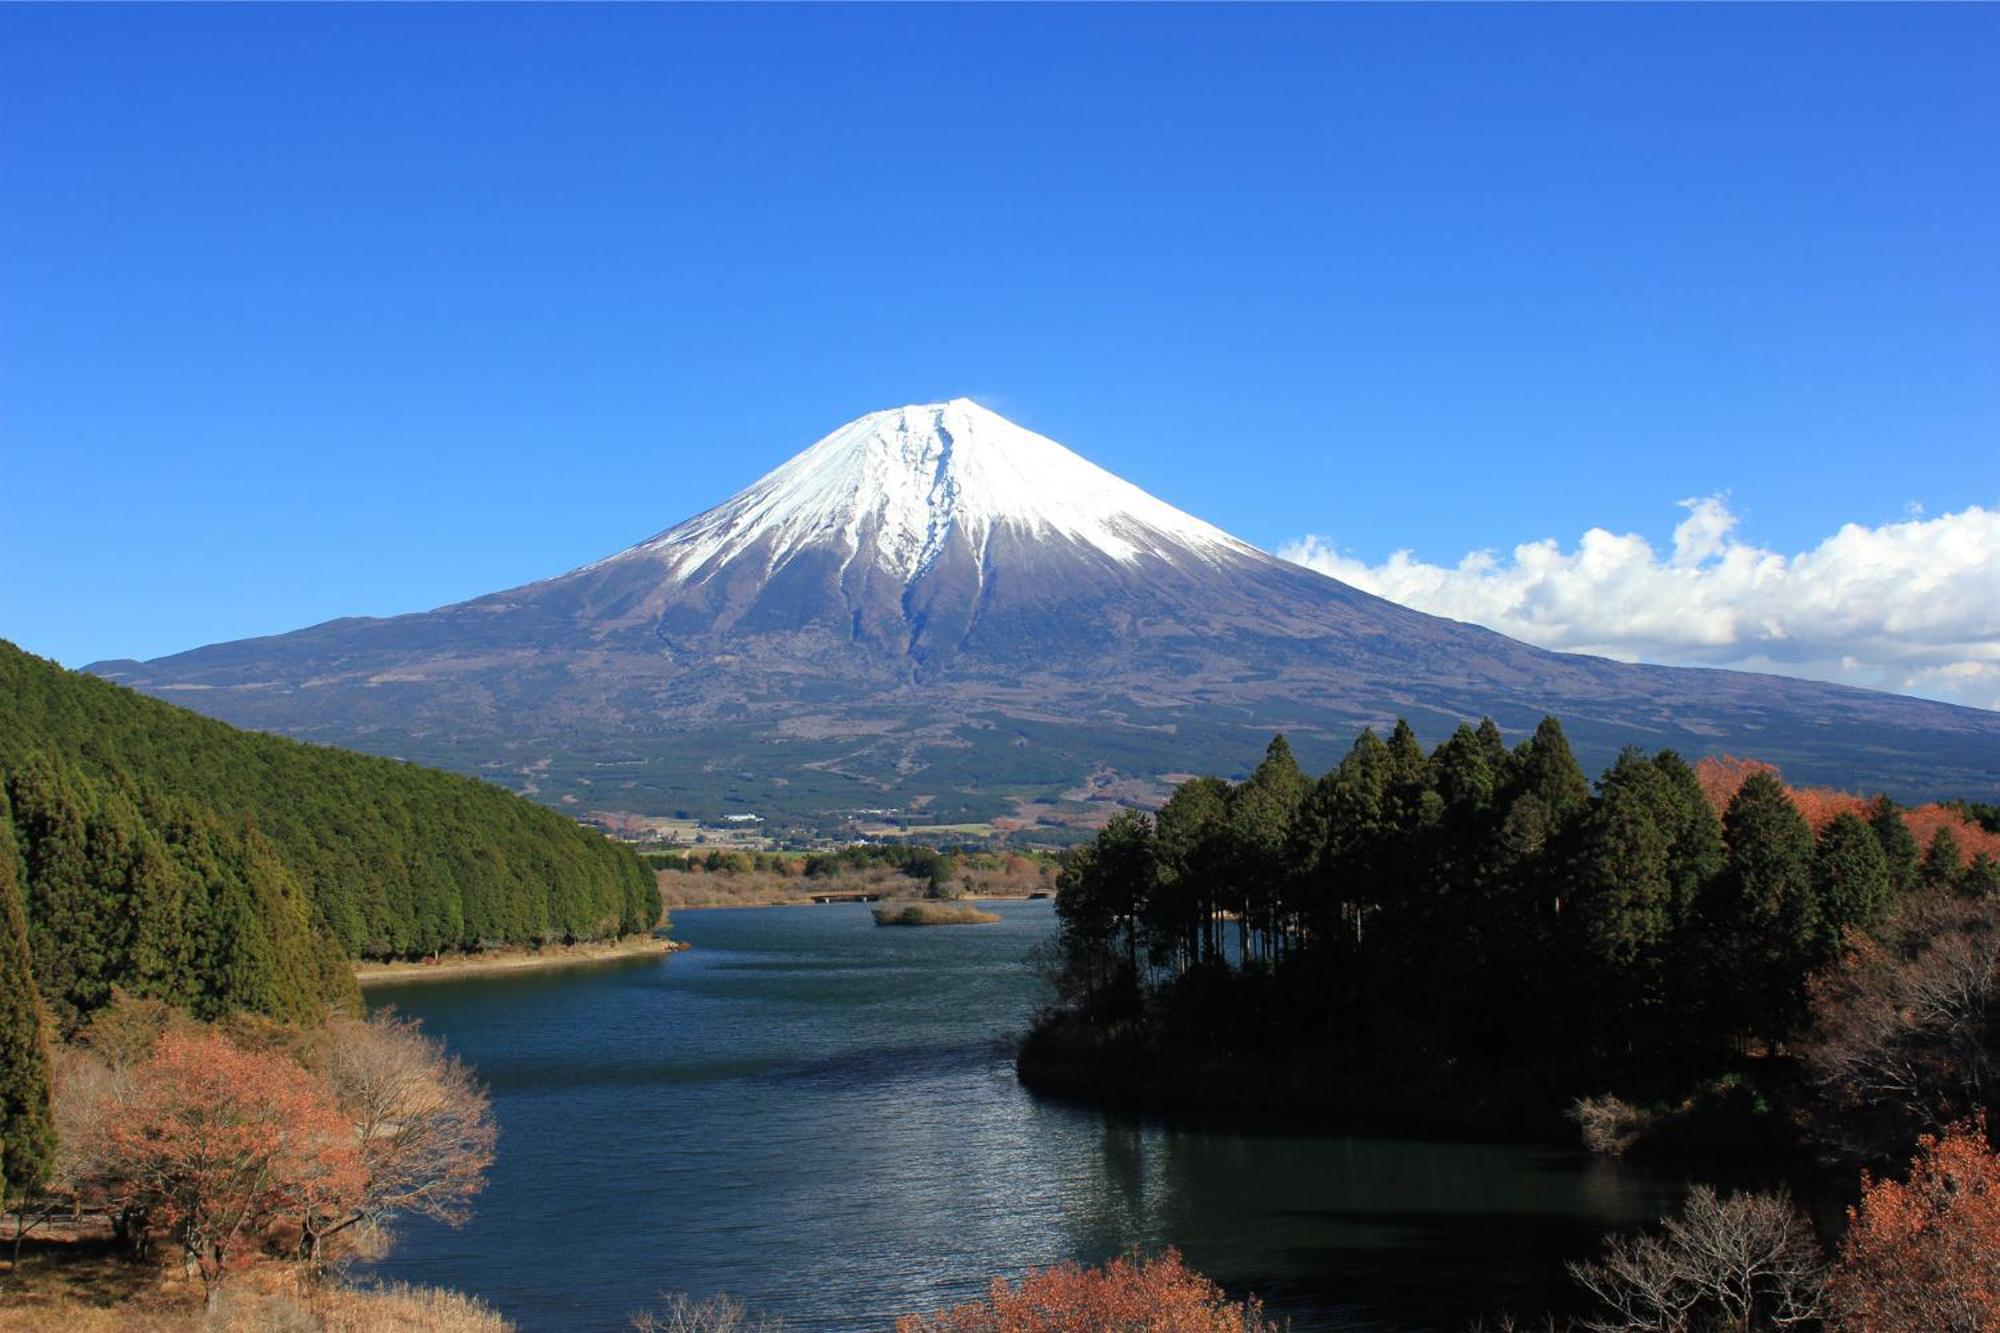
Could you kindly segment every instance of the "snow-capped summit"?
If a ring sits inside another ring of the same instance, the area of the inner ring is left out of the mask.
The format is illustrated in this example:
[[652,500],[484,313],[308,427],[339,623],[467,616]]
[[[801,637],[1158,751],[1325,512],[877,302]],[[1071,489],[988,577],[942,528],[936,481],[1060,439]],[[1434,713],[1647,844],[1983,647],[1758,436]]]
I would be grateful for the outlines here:
[[829,546],[844,553],[844,562],[867,561],[907,584],[921,578],[959,537],[983,568],[998,533],[1035,540],[1068,540],[1127,565],[1146,555],[1168,560],[1211,559],[1219,552],[1254,554],[1253,548],[1087,461],[1055,441],[1022,427],[967,398],[876,411],[841,426],[722,505],[684,522],[612,559],[641,554],[665,558],[675,582],[700,579],[754,551],[772,573],[806,550]]

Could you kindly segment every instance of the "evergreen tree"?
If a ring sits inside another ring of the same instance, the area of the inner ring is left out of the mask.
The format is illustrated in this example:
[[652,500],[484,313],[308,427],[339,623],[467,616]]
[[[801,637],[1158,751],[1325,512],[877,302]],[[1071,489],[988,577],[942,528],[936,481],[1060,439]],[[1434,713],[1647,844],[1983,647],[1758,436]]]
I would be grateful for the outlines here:
[[1227,843],[1230,785],[1217,777],[1200,777],[1178,785],[1155,819],[1155,836],[1163,903],[1149,923],[1160,946],[1181,949],[1189,964],[1215,961],[1223,951],[1218,934],[1218,894],[1229,872],[1230,856]]
[[1600,782],[1600,796],[1582,830],[1577,906],[1592,954],[1611,970],[1626,971],[1657,952],[1673,927],[1671,802],[1662,772],[1635,748],[1627,747]]
[[32,972],[18,858],[11,816],[4,794],[0,794],[0,1206],[14,1201],[43,1182],[53,1161],[55,1142],[50,1096],[46,1026],[41,1001]]
[[1510,778],[1508,770],[1511,757],[1503,736],[1495,721],[1489,716],[1482,719],[1475,732],[1497,785],[1504,786]]
[[1502,839],[1519,856],[1539,855],[1566,821],[1587,806],[1590,798],[1589,784],[1573,754],[1558,721],[1545,717],[1532,737],[1517,747],[1512,760],[1512,781],[1506,794],[1507,810]]
[[1287,877],[1292,826],[1307,791],[1307,782],[1282,733],[1269,742],[1265,756],[1247,780],[1233,791],[1229,807],[1230,839],[1235,852],[1232,874],[1235,897],[1244,911],[1243,936],[1238,952],[1246,958],[1254,936],[1258,948],[1267,957],[1280,949],[1279,893]]
[[1973,860],[1964,872],[1959,881],[1959,891],[1969,897],[1987,897],[2000,896],[2000,862],[1987,852],[1980,852]]
[[1896,803],[1885,794],[1878,796],[1869,808],[1869,823],[1883,852],[1892,889],[1899,897],[1916,887],[1921,852]]
[[1715,922],[1719,929],[1718,951],[1730,960],[1736,1003],[1731,1016],[1739,1028],[1775,1041],[1796,1024],[1803,1011],[1803,983],[1819,939],[1812,879],[1814,846],[1811,830],[1778,780],[1768,770],[1751,774],[1731,802],[1723,820],[1727,860]]
[[1489,748],[1469,725],[1463,724],[1431,755],[1432,784],[1442,800],[1448,816],[1482,813],[1492,804],[1499,777],[1494,768]]
[[1608,1044],[1653,1046],[1663,1013],[1668,950],[1674,927],[1673,825],[1678,814],[1666,775],[1639,751],[1628,747],[1601,780],[1599,798],[1583,823],[1571,879],[1582,962],[1574,979],[1583,985],[1589,1002],[1579,1007]]
[[1661,814],[1670,836],[1669,871],[1674,924],[1678,931],[1690,929],[1703,892],[1723,870],[1725,858],[1722,824],[1702,790],[1693,768],[1674,750],[1664,750],[1655,755],[1652,762],[1661,774],[1666,807]]
[[86,1012],[109,995],[109,928],[102,887],[91,880],[87,800],[64,767],[48,755],[36,755],[12,776],[10,795],[26,871],[27,916],[32,957],[44,999],[62,1031],[74,1030]]
[[1317,807],[1324,810],[1326,830],[1317,856],[1329,881],[1335,884],[1343,938],[1351,930],[1356,946],[1364,940],[1368,912],[1385,898],[1395,834],[1389,822],[1389,795],[1394,770],[1389,749],[1371,729],[1364,729],[1338,767],[1321,782]]
[[1383,815],[1393,827],[1406,834],[1412,834],[1433,824],[1442,812],[1442,803],[1432,787],[1429,761],[1407,720],[1399,718],[1386,744],[1389,778],[1383,801]]
[[194,944],[199,922],[189,908],[186,879],[157,833],[148,830],[133,852],[130,872],[132,928],[128,987],[134,994],[184,1007],[192,1005],[197,997]]
[[1855,814],[1843,813],[1830,822],[1818,837],[1814,862],[1814,887],[1819,938],[1815,961],[1823,963],[1839,956],[1848,929],[1870,930],[1887,917],[1894,898],[1887,862],[1874,831]]
[[1926,890],[1941,891],[1951,889],[1958,880],[1963,862],[1960,845],[1954,831],[1948,827],[1939,827],[1924,854],[1917,876],[1918,885]]

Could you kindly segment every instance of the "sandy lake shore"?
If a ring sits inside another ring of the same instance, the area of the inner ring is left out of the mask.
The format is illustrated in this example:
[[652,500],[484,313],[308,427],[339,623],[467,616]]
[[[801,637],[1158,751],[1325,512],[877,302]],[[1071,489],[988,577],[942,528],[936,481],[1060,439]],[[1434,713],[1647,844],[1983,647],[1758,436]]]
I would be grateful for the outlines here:
[[503,949],[474,954],[446,955],[433,962],[368,962],[354,964],[354,976],[362,986],[379,983],[447,979],[477,974],[553,968],[657,954],[663,956],[688,947],[682,942],[652,937],[631,937],[611,943],[548,946],[540,949]]

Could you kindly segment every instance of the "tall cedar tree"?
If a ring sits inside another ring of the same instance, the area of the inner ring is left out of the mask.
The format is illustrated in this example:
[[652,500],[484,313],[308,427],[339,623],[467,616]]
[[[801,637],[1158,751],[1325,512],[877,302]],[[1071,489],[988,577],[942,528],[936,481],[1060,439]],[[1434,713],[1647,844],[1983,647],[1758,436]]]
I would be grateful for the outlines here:
[[0,1207],[40,1185],[47,1177],[55,1152],[46,1026],[40,997],[31,971],[27,928],[12,824],[4,794],[0,794]]
[[1640,751],[1628,747],[1600,782],[1600,795],[1581,832],[1573,882],[1576,931],[1584,956],[1583,980],[1595,1001],[1584,1010],[1593,1016],[1599,1042],[1652,1050],[1667,1017],[1665,989],[1674,927],[1673,823],[1676,813],[1667,775]]
[[1904,820],[1901,809],[1886,795],[1879,795],[1869,807],[1869,823],[1883,852],[1893,891],[1899,896],[1908,893],[1916,886],[1921,854],[1917,841]]
[[1796,1025],[1804,1011],[1804,980],[1820,939],[1812,880],[1814,847],[1811,830],[1779,781],[1767,770],[1751,773],[1731,802],[1723,820],[1728,863],[1719,884],[1720,900],[1714,922],[1722,932],[1719,953],[1731,959],[1736,1007],[1732,1017],[1739,1029],[1775,1042]]
[[1849,929],[1871,930],[1887,917],[1895,899],[1887,860],[1873,831],[1856,814],[1844,813],[1832,820],[1819,835],[1814,860],[1814,887],[1818,917],[1818,944],[1813,956],[1820,966],[1838,957]]
[[1287,878],[1287,858],[1293,822],[1306,792],[1307,782],[1282,734],[1272,739],[1262,761],[1233,795],[1229,809],[1229,826],[1236,855],[1233,876],[1235,895],[1244,913],[1241,948],[1248,951],[1254,941],[1259,957],[1271,958],[1277,952],[1280,894]]

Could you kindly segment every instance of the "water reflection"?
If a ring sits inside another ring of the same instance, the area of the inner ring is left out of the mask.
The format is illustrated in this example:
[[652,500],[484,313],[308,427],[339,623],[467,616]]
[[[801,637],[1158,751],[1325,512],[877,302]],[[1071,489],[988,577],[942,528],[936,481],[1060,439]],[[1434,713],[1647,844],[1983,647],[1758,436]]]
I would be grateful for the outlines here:
[[884,931],[861,905],[684,913],[676,929],[697,947],[672,959],[545,975],[426,983],[374,994],[422,1018],[489,1080],[504,1134],[480,1217],[462,1233],[413,1225],[382,1275],[475,1290],[529,1329],[614,1329],[663,1290],[728,1291],[805,1329],[883,1328],[896,1313],[976,1296],[990,1277],[1071,1258],[1100,1261],[1131,1245],[1180,1247],[1191,1263],[1237,1290],[1256,1290],[1300,1329],[1454,1329],[1501,1304],[1534,1309],[1561,1292],[1560,1259],[1587,1252],[1604,1226],[1656,1217],[1677,1195],[1670,1183],[1575,1155],[1514,1147],[1189,1132],[1042,1103],[1018,1088],[1003,1036],[1021,1026],[1039,997],[1022,958],[1052,926],[1048,902],[1004,904],[999,925]]

